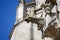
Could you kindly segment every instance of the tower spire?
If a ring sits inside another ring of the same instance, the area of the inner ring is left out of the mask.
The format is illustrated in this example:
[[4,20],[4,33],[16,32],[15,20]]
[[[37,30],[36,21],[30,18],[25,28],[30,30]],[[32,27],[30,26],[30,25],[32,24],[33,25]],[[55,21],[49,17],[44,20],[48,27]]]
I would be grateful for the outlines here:
[[25,2],[25,0],[19,0],[19,2],[24,4]]

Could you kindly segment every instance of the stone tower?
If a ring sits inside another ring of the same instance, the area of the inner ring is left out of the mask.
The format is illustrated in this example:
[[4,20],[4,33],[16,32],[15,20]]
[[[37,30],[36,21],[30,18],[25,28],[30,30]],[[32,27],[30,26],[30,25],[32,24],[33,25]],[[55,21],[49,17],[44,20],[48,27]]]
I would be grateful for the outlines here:
[[[48,11],[50,12],[51,10],[49,9],[49,6],[50,4],[47,4],[45,3],[46,2],[46,0],[33,0],[31,2],[25,2],[25,0],[19,0],[19,5],[17,6],[17,11],[16,11],[16,21],[13,28],[13,27],[9,37],[10,38],[10,40],[43,40],[42,38],[42,33],[41,30],[37,30],[39,28],[37,27],[38,25],[35,22],[36,22],[36,20],[33,21],[28,23],[24,20],[30,17],[30,18],[34,18],[35,19],[36,18],[36,19],[39,19],[41,18],[44,19],[44,23],[45,23],[45,25],[43,29],[45,31],[46,28],[47,28],[49,23],[53,24],[55,21],[53,23],[51,22],[54,19],[54,16],[53,17],[50,16],[50,14],[46,16],[46,10],[45,9],[47,9]],[[52,38],[49,38],[49,37],[44,39],[44,40],[54,40]],[[56,11],[56,9],[53,8],[52,10],[54,9],[54,11]],[[48,7],[46,7],[46,5],[48,5]],[[44,8],[45,6],[46,8]],[[40,22],[40,21],[37,21]],[[56,7],[54,6],[56,8]],[[59,3],[58,3],[59,4]],[[48,10],[49,9],[49,10]],[[50,11],[49,10],[50,10]],[[54,12],[55,13],[55,12]],[[52,19],[52,20],[51,19]],[[57,20],[56,20],[57,21]]]

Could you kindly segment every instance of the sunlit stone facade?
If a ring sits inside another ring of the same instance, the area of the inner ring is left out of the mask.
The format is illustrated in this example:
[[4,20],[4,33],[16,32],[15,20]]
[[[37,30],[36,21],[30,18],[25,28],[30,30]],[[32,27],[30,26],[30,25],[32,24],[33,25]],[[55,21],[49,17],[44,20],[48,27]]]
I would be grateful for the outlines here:
[[[48,23],[51,22],[51,20],[53,20],[55,16],[54,17],[50,17],[48,14],[46,17],[45,16],[46,13],[45,12],[44,9],[40,11],[38,11],[36,12],[38,15],[34,15],[34,10],[41,8],[41,5],[46,3],[45,2],[46,0],[32,0],[36,2],[36,5],[29,5],[29,6],[26,6],[24,5],[24,1],[22,0],[19,1],[19,5],[17,6],[17,11],[16,11],[16,21],[14,25],[16,25],[18,23],[18,25],[17,26],[15,26],[15,28],[13,28],[14,30],[12,30],[11,34],[10,34],[10,40],[54,40],[52,38],[50,38],[49,37],[48,38],[46,37],[44,39],[42,39],[42,32],[40,30],[37,30],[37,24],[33,23],[30,22],[30,23],[27,23],[26,21],[22,21],[27,16],[35,18],[36,17],[36,18],[40,18],[41,17],[41,15],[43,15],[42,18],[45,18],[46,24],[44,27],[43,30],[45,30],[48,27]],[[60,8],[59,8],[60,7],[60,1],[59,0],[57,1],[58,3],[57,3],[58,4],[58,10],[60,11]],[[56,7],[53,8],[51,11],[53,12],[56,12]],[[60,27],[60,21],[58,19],[55,21],[58,22],[58,25]],[[21,23],[18,22],[22,21]],[[24,14],[26,15],[24,16]],[[40,14],[37,13],[40,13]],[[43,12],[42,11],[43,11]],[[60,14],[59,14],[60,15]],[[60,17],[60,16],[59,16]]]

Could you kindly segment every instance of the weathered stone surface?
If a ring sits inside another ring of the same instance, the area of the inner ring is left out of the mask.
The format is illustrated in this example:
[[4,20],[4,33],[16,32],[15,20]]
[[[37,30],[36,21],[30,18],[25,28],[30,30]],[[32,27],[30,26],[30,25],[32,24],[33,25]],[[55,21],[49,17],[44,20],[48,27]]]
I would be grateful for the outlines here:
[[11,39],[12,40],[41,40],[42,39],[41,36],[42,36],[41,31],[37,30],[37,25],[35,24],[28,23],[24,21],[24,22],[20,24],[16,27]]

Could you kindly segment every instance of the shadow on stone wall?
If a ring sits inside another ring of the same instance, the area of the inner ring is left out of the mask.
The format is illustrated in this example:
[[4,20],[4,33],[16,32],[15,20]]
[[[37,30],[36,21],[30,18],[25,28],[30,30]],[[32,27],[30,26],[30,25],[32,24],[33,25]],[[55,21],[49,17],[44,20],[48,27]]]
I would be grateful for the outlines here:
[[31,23],[30,34],[30,40],[34,40],[34,35],[33,37],[34,32],[33,27],[33,23]]

